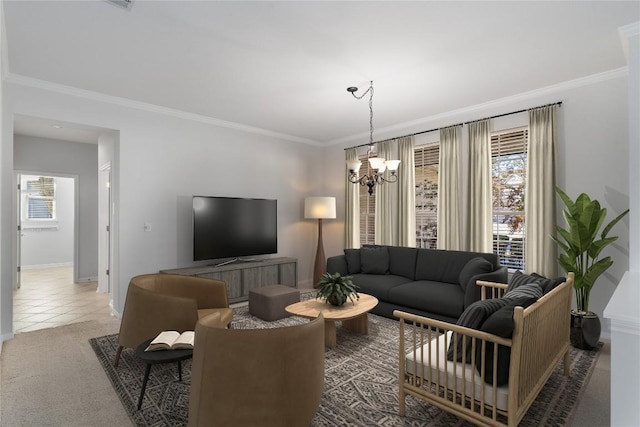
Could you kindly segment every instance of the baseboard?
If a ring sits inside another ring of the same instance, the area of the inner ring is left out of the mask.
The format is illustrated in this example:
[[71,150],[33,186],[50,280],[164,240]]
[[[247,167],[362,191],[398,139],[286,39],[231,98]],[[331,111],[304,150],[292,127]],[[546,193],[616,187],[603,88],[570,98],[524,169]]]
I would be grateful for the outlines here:
[[13,332],[8,334],[4,334],[1,336],[0,347],[0,352],[1,354],[2,345],[4,341],[7,341],[13,339],[15,335],[14,334]]
[[96,282],[98,281],[98,277],[96,276],[89,276],[91,277],[86,277],[78,278],[77,283],[92,282]]
[[39,264],[40,265],[24,265],[20,266],[21,271],[28,270],[33,270],[44,269],[60,267],[70,267],[73,265],[72,262],[65,262],[63,263]]

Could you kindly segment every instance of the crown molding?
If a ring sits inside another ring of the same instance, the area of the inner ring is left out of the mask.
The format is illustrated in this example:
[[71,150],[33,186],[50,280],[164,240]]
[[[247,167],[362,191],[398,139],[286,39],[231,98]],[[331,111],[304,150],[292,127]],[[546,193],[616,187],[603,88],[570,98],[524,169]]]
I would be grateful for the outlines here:
[[629,58],[628,53],[629,43],[629,39],[640,34],[640,21],[634,23],[623,26],[618,28],[618,31],[620,36],[621,42],[627,63]]
[[[520,102],[525,102],[539,97],[552,95],[556,93],[623,77],[628,76],[628,66],[615,69],[556,84],[487,102],[435,115],[382,128],[377,128],[377,135],[384,135],[396,132],[403,134],[410,133],[407,130],[431,123],[444,121],[449,119],[457,123],[461,121],[469,121],[460,117],[467,117],[475,113],[482,113],[489,109],[494,109],[502,107],[507,107],[512,108],[513,104]],[[362,133],[346,137],[327,141],[326,145],[333,145],[349,143],[360,140],[364,137],[368,137],[369,133]],[[393,137],[382,136],[381,139],[388,139]]]
[[186,120],[198,122],[220,127],[276,138],[292,142],[300,143],[317,146],[322,146],[319,142],[305,138],[281,133],[206,116],[152,104],[109,95],[46,81],[8,72],[3,79],[8,83],[26,87],[30,87],[71,96],[119,106],[129,108],[141,110],[148,112],[170,116]]

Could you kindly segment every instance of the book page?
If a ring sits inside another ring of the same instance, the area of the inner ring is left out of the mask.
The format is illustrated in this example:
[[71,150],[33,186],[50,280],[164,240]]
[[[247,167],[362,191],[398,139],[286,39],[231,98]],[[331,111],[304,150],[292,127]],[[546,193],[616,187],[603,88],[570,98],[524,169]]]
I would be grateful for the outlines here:
[[155,338],[151,342],[145,351],[152,351],[162,349],[170,349],[175,340],[179,338],[180,334],[176,331],[163,331]]
[[175,341],[172,346],[173,349],[189,349],[193,348],[195,332],[193,331],[184,331]]

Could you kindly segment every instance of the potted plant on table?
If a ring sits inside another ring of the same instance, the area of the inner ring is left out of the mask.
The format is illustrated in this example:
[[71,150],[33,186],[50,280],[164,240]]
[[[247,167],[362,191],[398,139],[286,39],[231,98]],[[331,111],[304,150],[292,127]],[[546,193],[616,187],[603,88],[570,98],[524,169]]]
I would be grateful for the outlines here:
[[352,281],[352,276],[343,276],[338,273],[333,274],[325,273],[318,282],[318,289],[316,297],[319,298],[324,299],[329,303],[335,306],[342,306],[348,299],[353,302],[359,298],[357,291],[357,286]]
[[597,346],[601,329],[600,320],[597,315],[589,310],[589,299],[591,290],[599,276],[612,266],[613,262],[610,256],[600,257],[603,249],[618,239],[617,235],[608,237],[610,230],[629,212],[629,208],[613,219],[599,232],[606,218],[607,208],[602,208],[598,200],[591,200],[587,194],[581,193],[574,202],[565,192],[556,187],[556,191],[564,203],[566,208],[562,213],[569,229],[556,226],[557,231],[560,237],[552,237],[562,251],[558,258],[559,265],[567,272],[575,272],[574,285],[577,309],[571,311],[571,342],[574,347],[585,349],[592,349]]

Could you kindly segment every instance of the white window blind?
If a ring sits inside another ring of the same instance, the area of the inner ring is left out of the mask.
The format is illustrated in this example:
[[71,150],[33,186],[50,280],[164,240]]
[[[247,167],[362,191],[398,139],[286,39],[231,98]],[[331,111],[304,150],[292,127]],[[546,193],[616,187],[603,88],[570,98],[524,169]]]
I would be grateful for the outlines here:
[[55,211],[55,187],[54,178],[50,177],[38,177],[38,180],[28,180],[26,183],[26,219],[31,220],[53,220],[56,218]]
[[439,143],[424,146],[416,147],[414,151],[415,172],[416,234],[416,247],[421,248],[437,248],[437,213],[438,191],[439,151]]
[[520,128],[491,134],[492,164],[493,250],[499,257],[501,265],[516,269],[524,269],[525,233],[525,215],[524,211],[528,133],[528,128]]

